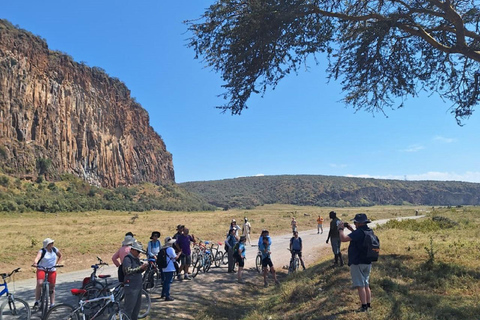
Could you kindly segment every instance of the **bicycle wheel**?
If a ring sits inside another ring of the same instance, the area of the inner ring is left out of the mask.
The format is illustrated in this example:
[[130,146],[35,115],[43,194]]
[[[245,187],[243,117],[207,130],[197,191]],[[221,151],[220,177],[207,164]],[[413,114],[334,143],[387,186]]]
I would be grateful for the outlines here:
[[216,267],[220,267],[223,261],[224,257],[224,253],[221,251],[217,251],[215,258],[215,265]]
[[119,310],[112,314],[110,318],[110,320],[130,320],[130,319],[126,313],[123,310],[119,309]]
[[138,317],[140,319],[144,318],[149,314],[151,307],[151,299],[150,295],[146,290],[142,290],[142,294],[140,310]]
[[299,259],[297,256],[294,261],[294,271],[297,271],[299,268]]
[[45,281],[42,287],[41,300],[40,305],[40,309],[42,317],[45,317],[48,311],[49,303],[49,284],[46,282]]
[[75,312],[74,313],[75,308],[73,306],[66,304],[58,304],[50,309],[47,313],[45,319],[46,320],[80,320],[80,319],[79,315]]
[[161,278],[160,273],[157,269],[153,269],[144,275],[143,287],[147,292],[152,293],[156,292],[161,286]]
[[6,320],[19,319],[26,320],[30,319],[31,315],[31,311],[28,303],[21,299],[17,298],[13,298],[12,296],[8,296],[7,301],[3,302],[0,307],[0,320]]
[[259,274],[260,273],[262,269],[262,259],[261,255],[257,255],[256,258],[256,266],[255,264],[256,270]]
[[79,299],[90,299],[97,298],[106,294],[105,286],[100,282],[96,281],[95,281],[87,283],[84,288],[86,291],[85,295],[79,296]]
[[203,267],[203,270],[205,273],[209,271],[212,263],[212,258],[210,254],[206,254],[208,255],[205,255],[205,259]]
[[192,270],[192,274],[191,274],[193,278],[196,277],[201,267],[201,260],[202,260],[201,258],[197,258],[197,259],[194,264]]

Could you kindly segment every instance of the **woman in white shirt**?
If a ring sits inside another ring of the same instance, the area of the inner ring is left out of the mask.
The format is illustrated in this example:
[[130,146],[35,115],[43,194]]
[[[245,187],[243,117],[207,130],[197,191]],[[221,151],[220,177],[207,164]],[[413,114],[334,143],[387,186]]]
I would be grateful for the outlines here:
[[46,238],[43,242],[43,248],[39,250],[33,264],[34,267],[37,267],[37,281],[35,293],[35,300],[34,309],[38,307],[41,293],[42,286],[45,279],[45,274],[48,273],[48,281],[50,284],[50,302],[52,307],[55,302],[55,291],[56,275],[56,271],[55,267],[61,259],[62,255],[58,249],[54,245],[54,239]]

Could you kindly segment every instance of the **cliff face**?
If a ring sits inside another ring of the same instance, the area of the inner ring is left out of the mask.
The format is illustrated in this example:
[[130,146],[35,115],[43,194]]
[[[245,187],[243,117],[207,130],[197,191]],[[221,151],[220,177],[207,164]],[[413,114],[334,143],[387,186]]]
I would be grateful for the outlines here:
[[135,184],[146,181],[158,184],[174,182],[174,174],[172,158],[160,136],[150,127],[148,113],[130,97],[130,92],[123,83],[117,79],[111,78],[100,68],[92,68],[75,62],[67,55],[49,50],[45,41],[27,32],[17,29],[7,22],[0,19],[0,166],[6,174],[34,176],[38,173],[38,161],[51,161],[51,170],[54,174],[69,173],[82,177],[90,183],[107,187]]

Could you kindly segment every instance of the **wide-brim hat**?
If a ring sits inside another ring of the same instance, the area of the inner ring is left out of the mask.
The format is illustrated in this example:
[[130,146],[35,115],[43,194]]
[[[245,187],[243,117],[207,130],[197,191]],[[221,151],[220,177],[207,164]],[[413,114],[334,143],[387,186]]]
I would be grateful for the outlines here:
[[355,215],[355,216],[352,220],[353,222],[362,223],[368,223],[372,222],[366,217],[368,216],[364,213],[359,213]]
[[166,237],[165,240],[164,246],[165,244],[165,246],[169,246],[173,245],[176,241],[176,240],[170,237]]
[[122,243],[122,246],[132,245],[135,241],[134,237],[133,237],[129,235],[126,235]]
[[136,241],[132,244],[131,249],[131,250],[135,250],[140,252],[142,253],[146,253],[144,249],[143,250],[143,246],[140,242]]
[[152,238],[156,235],[158,239],[160,236],[161,235],[159,231],[153,231],[151,235],[150,239],[154,239]]
[[45,248],[50,244],[55,242],[54,240],[50,238],[47,238],[43,240],[43,248]]

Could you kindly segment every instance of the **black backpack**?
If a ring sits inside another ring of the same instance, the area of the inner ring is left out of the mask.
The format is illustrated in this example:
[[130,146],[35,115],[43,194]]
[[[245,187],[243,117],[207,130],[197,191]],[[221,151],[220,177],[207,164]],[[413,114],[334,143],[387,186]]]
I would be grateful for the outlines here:
[[234,250],[233,252],[233,256],[235,259],[239,259],[240,257],[239,253],[238,252],[239,246],[239,242],[238,242],[234,245],[233,250]]
[[168,264],[167,260],[167,256],[166,249],[168,248],[162,248],[159,252],[157,256],[157,263],[158,267],[162,268],[166,268]]
[[380,250],[380,242],[378,237],[374,234],[373,230],[363,230],[365,237],[362,245],[364,249],[366,252],[366,259],[371,262],[373,262],[378,261]]

